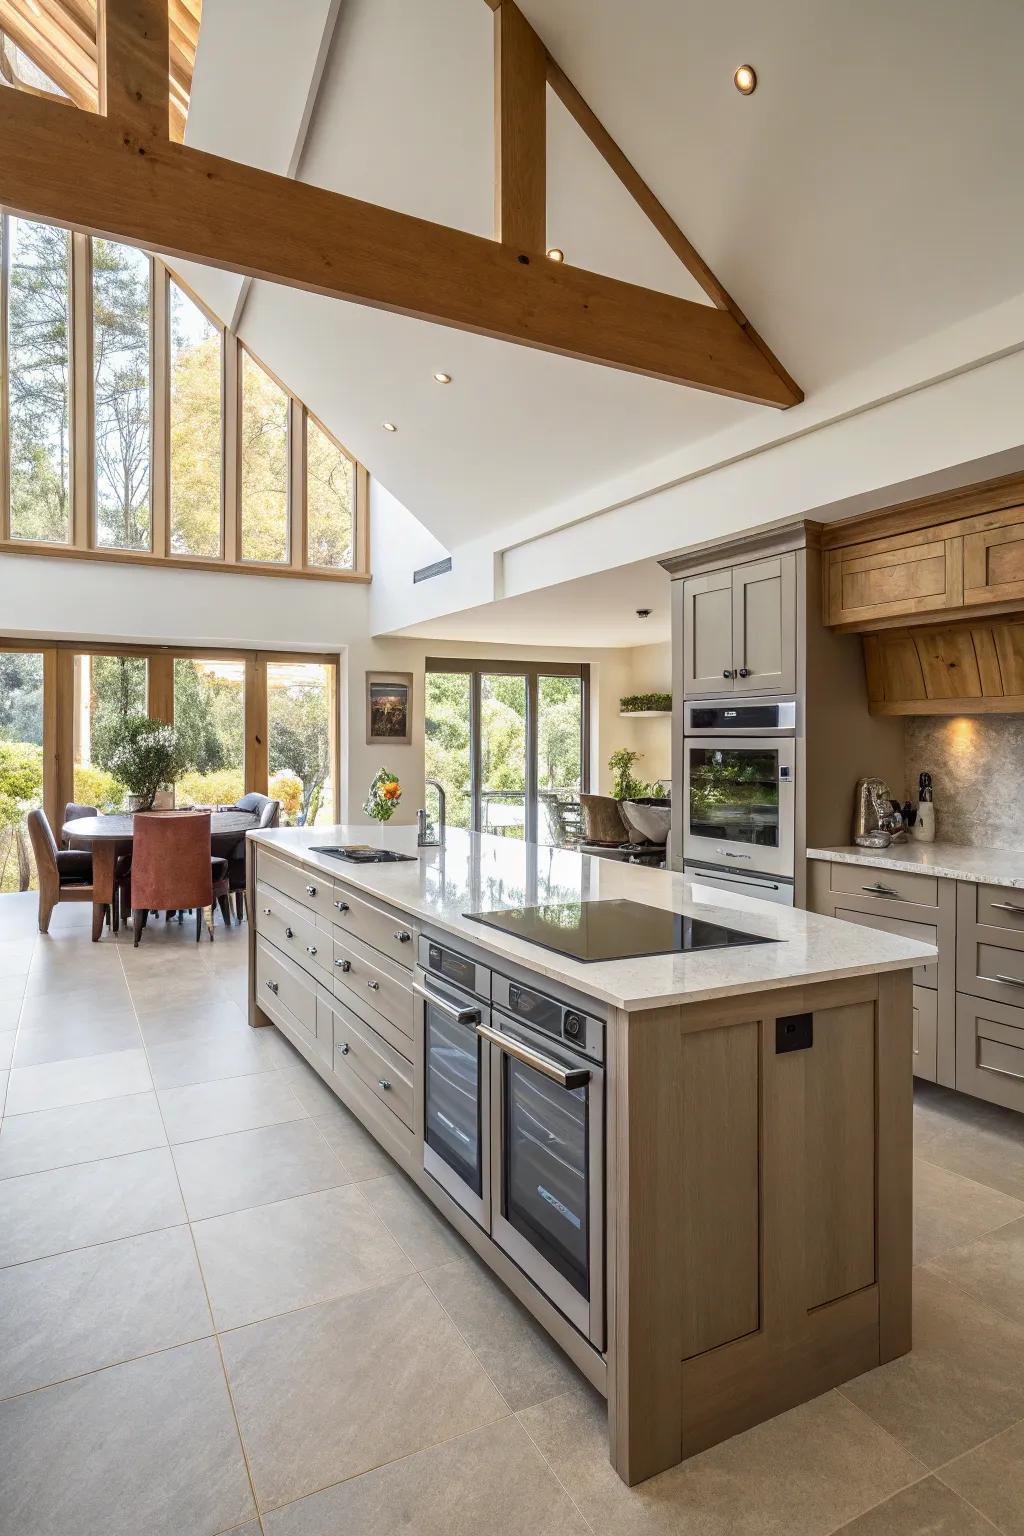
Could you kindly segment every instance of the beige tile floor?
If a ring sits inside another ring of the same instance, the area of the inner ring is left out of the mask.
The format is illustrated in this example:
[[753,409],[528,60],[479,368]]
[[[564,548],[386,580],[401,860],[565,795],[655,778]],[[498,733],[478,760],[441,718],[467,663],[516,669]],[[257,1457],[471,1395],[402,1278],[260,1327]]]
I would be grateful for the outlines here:
[[185,930],[152,923],[138,952],[124,939],[91,945],[82,909],[58,908],[49,938],[36,935],[33,898],[0,899],[0,1536],[392,1536],[768,1536],[985,1536],[1024,1536],[1024,1119],[936,1088],[917,1092],[915,1351],[630,1491],[613,1475],[606,1459],[603,1404],[294,1052],[272,1031],[250,1032],[244,1018],[245,932],[218,925],[216,943],[197,946]]

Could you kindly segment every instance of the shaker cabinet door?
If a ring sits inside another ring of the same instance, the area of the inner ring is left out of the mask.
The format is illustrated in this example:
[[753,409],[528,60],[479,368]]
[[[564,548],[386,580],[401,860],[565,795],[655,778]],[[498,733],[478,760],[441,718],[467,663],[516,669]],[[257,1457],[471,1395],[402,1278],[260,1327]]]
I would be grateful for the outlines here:
[[964,537],[964,604],[978,604],[1024,598],[1024,516],[1021,521],[1009,525],[969,534]]
[[733,570],[728,569],[686,578],[683,582],[683,616],[684,696],[729,694],[733,692]]
[[733,572],[733,599],[732,603],[734,687],[736,692],[793,693],[796,685],[796,584],[795,555],[789,553],[735,568]]

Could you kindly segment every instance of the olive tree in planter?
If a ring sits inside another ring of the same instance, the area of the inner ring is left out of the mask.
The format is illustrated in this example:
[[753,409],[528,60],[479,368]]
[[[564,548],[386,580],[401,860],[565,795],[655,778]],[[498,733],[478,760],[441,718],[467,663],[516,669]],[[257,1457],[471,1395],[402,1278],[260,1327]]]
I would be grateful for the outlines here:
[[129,791],[129,811],[147,811],[153,808],[158,790],[171,788],[187,767],[186,752],[174,727],[164,722],[143,716],[128,717],[118,732],[117,743],[109,757],[109,768]]

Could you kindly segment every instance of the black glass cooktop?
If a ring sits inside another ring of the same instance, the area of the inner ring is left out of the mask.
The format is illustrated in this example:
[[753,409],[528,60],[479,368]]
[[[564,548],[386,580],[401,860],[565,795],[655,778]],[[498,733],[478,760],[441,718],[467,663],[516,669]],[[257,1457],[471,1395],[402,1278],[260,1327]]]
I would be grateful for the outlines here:
[[608,899],[523,907],[463,915],[518,938],[584,962],[606,961],[675,952],[694,952],[779,941],[723,926],[700,918],[685,916],[625,899]]
[[378,863],[415,862],[415,857],[389,850],[363,845],[313,845],[310,850],[350,862],[358,864]]

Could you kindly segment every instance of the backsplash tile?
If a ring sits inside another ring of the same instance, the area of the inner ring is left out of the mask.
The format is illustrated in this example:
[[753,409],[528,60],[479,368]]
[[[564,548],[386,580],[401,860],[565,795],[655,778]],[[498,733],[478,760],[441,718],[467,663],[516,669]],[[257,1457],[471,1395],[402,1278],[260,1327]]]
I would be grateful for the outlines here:
[[905,755],[909,797],[916,803],[918,776],[922,770],[933,774],[937,838],[960,845],[983,846],[1008,850],[1024,849],[1024,714],[960,717],[911,717],[906,720]]

